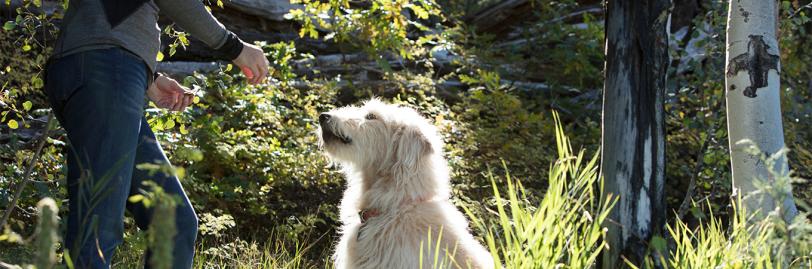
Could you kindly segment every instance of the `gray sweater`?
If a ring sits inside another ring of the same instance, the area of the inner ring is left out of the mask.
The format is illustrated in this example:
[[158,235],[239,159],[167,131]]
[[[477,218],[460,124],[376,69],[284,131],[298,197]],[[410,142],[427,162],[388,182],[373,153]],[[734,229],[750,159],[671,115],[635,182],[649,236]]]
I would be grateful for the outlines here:
[[231,33],[208,12],[200,0],[152,0],[141,6],[121,23],[112,29],[106,19],[102,5],[99,0],[70,0],[69,7],[63,19],[60,36],[55,45],[53,59],[88,50],[115,47],[120,47],[142,58],[152,71],[156,70],[157,61],[156,56],[160,48],[160,35],[161,31],[157,24],[158,12],[168,17],[184,30],[214,49],[222,47]]

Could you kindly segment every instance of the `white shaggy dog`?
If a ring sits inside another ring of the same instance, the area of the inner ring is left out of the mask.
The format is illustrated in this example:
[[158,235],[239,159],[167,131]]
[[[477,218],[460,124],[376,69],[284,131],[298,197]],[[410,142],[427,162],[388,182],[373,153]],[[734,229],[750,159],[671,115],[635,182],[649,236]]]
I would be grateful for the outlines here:
[[340,206],[340,214],[343,224],[340,241],[334,255],[336,269],[394,269],[398,268],[411,269],[421,268],[494,268],[494,263],[490,255],[469,232],[466,218],[449,200],[449,171],[442,154],[442,142],[435,127],[418,113],[410,108],[386,104],[374,99],[366,102],[362,107],[351,106],[336,109],[320,115],[320,144],[334,161],[341,165],[348,180],[348,186]]

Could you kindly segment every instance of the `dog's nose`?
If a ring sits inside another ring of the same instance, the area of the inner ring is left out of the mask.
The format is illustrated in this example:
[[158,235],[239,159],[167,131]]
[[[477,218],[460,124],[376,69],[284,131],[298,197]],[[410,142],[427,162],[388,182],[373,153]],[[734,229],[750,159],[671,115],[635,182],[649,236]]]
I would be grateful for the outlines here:
[[329,121],[331,117],[331,115],[326,113],[321,113],[319,117],[319,122],[323,124]]

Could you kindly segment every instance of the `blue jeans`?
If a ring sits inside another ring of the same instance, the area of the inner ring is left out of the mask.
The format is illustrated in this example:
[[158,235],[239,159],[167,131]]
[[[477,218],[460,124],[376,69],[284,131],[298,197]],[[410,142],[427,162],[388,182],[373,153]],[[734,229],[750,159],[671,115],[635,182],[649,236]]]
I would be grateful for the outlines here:
[[153,217],[151,210],[140,203],[134,204],[128,202],[128,197],[141,192],[145,180],[154,181],[168,193],[178,196],[182,199],[176,210],[177,234],[174,239],[173,268],[177,269],[188,268],[192,266],[198,221],[195,212],[178,179],[173,175],[143,171],[135,168],[136,164],[147,163],[170,164],[144,117],[145,93],[148,86],[148,67],[140,58],[120,48],[110,48],[81,52],[53,60],[47,68],[46,91],[55,115],[67,133],[70,144],[68,152],[67,182],[69,205],[65,238],[65,247],[69,252],[76,268],[110,268],[113,253],[123,240],[123,223],[125,208],[132,214],[138,227],[145,230]]

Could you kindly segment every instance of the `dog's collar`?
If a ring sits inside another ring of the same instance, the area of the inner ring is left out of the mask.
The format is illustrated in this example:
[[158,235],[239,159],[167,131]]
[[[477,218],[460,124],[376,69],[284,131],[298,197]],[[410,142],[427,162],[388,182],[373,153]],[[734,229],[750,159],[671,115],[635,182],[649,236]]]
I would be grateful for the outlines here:
[[[368,209],[363,209],[358,212],[360,220],[362,225],[369,221],[370,219],[381,215],[381,211],[375,208],[366,208]],[[434,199],[420,199],[410,203],[402,203],[402,205],[411,204],[416,204],[423,203]]]
[[360,211],[359,212],[359,216],[362,224],[364,224],[371,218],[372,218],[376,217],[380,215],[380,211],[376,209],[365,209]]
[[[361,221],[361,225],[358,231],[356,240],[360,240],[363,230],[363,228],[370,219],[377,217],[381,215],[381,211],[377,209],[373,208],[366,208],[368,209],[363,209],[358,213]],[[415,204],[422,203],[430,201],[435,199],[420,199],[410,204]],[[408,204],[410,203],[403,203],[400,205]]]

